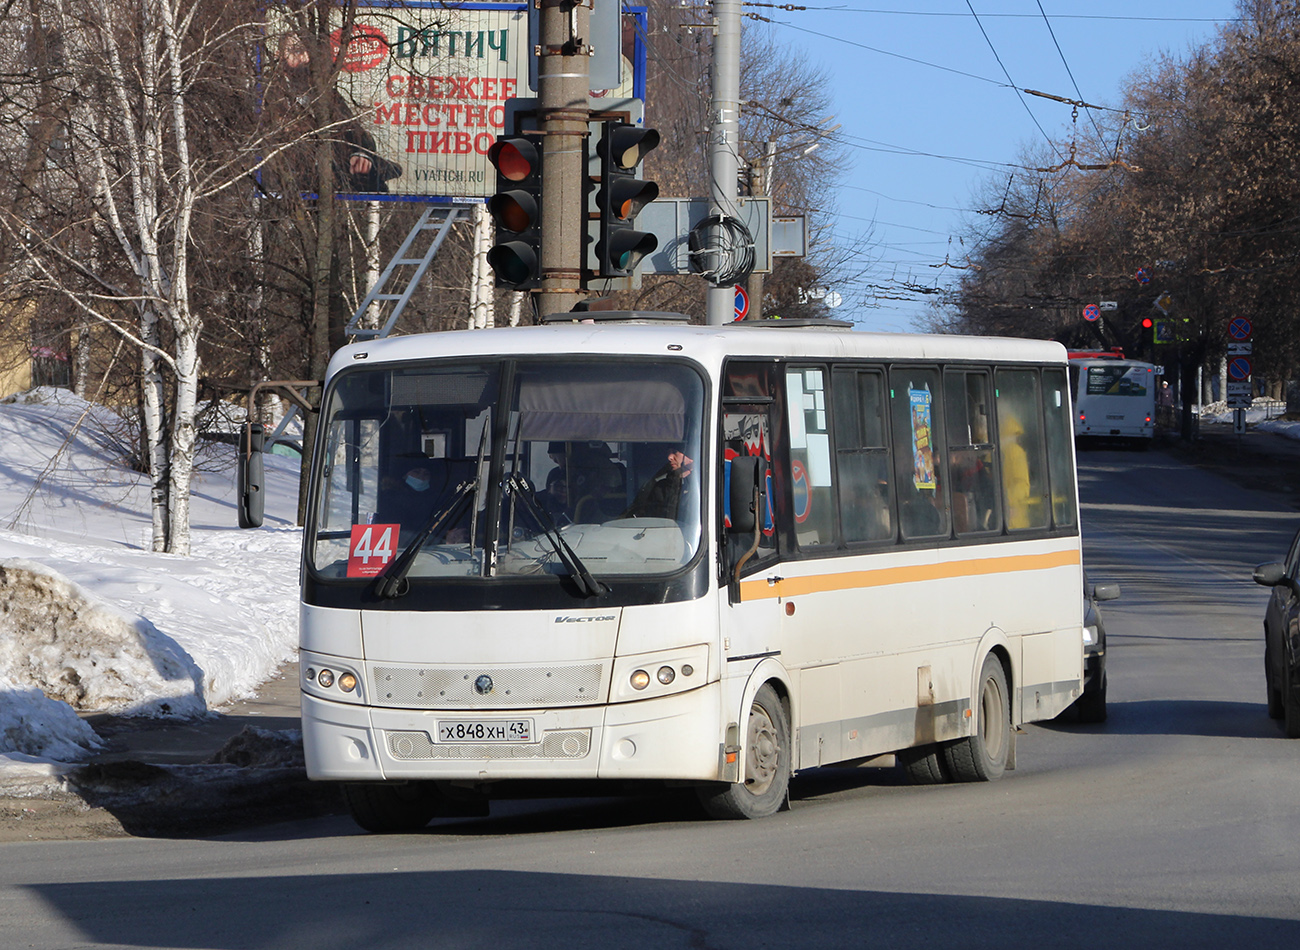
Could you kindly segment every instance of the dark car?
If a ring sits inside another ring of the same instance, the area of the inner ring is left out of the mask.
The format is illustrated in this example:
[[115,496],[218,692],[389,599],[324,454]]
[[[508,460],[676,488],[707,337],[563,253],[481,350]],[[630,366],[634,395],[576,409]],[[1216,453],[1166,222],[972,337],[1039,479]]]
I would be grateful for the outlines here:
[[1300,532],[1292,542],[1285,562],[1267,562],[1256,567],[1252,576],[1256,583],[1272,588],[1264,620],[1265,646],[1265,676],[1268,714],[1272,718],[1282,720],[1288,738],[1300,738],[1300,584],[1296,575],[1300,569]]
[[1091,584],[1085,573],[1084,580],[1084,683],[1082,695],[1062,715],[1082,723],[1099,723],[1107,720],[1106,632],[1097,603],[1117,599],[1120,595],[1119,585],[1111,583]]

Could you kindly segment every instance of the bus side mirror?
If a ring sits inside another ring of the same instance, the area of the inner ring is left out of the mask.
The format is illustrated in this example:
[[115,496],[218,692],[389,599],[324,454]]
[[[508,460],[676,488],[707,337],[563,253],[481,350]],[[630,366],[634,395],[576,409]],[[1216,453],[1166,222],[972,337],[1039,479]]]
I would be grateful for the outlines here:
[[252,528],[262,526],[264,518],[264,462],[263,453],[265,437],[265,428],[261,423],[245,422],[240,431],[237,471],[237,496],[238,524],[240,528]]
[[731,460],[729,467],[729,507],[730,527],[733,532],[747,534],[754,532],[758,513],[755,504],[755,490],[758,484],[760,458],[756,456],[740,456]]

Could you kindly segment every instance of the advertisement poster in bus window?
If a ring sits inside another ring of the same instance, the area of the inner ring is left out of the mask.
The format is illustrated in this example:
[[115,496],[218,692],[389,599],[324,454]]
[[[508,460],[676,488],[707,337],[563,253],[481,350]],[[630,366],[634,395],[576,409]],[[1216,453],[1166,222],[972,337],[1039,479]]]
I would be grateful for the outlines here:
[[768,421],[766,413],[726,413],[723,422],[723,440],[730,445],[724,449],[724,525],[730,528],[730,461],[742,454],[733,445],[744,445],[744,455],[762,457],[767,463],[765,475],[764,496],[765,500],[761,530],[764,535],[770,537],[774,529],[774,519],[772,505],[773,492],[768,431]]
[[1144,367],[1126,367],[1118,364],[1117,366],[1094,366],[1088,368],[1086,390],[1088,395],[1144,396],[1147,394],[1147,377],[1150,371]]
[[361,524],[352,526],[346,576],[362,578],[378,576],[396,556],[400,524]]
[[914,485],[917,490],[933,490],[937,488],[933,451],[932,406],[932,396],[928,388],[919,390],[908,388],[911,412],[912,443],[914,466]]

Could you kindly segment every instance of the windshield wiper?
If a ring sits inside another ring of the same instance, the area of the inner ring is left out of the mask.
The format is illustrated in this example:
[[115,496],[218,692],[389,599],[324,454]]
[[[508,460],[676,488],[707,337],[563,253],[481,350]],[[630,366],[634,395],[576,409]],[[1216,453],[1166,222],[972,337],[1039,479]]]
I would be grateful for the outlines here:
[[375,590],[377,596],[390,599],[402,596],[408,592],[409,584],[406,577],[418,553],[428,539],[436,533],[454,517],[458,517],[466,502],[476,498],[478,478],[466,480],[458,485],[452,499],[443,507],[432,512],[425,525],[377,579]]
[[506,486],[524,500],[526,506],[542,528],[562,564],[571,576],[583,595],[589,597],[599,597],[610,589],[596,579],[579,556],[567,542],[555,524],[549,513],[541,506],[528,482],[515,472],[506,477]]

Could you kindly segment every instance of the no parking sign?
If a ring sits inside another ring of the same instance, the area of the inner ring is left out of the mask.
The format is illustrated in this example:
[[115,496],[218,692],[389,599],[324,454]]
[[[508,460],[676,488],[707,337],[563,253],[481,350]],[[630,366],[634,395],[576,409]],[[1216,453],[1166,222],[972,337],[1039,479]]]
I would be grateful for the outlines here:
[[738,321],[746,319],[750,306],[749,297],[745,289],[739,285],[735,285],[735,300],[734,309],[735,315],[734,320]]

